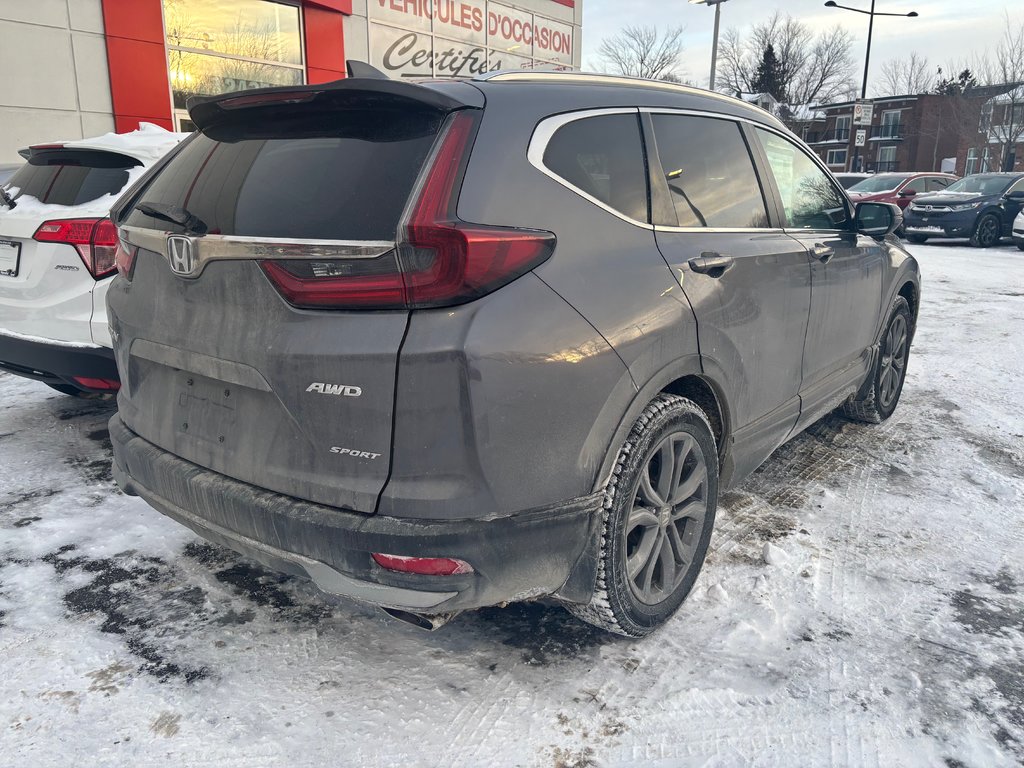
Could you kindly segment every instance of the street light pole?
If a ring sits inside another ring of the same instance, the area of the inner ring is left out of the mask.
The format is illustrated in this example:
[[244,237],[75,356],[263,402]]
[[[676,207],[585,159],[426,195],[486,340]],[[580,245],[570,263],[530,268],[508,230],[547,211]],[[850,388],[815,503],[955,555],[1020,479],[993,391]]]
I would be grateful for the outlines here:
[[[876,0],[871,0],[870,10],[864,10],[838,4],[835,0],[830,0],[824,3],[825,7],[842,9],[869,15],[869,24],[861,96],[861,100],[866,100],[866,95],[868,83],[871,47],[873,32],[873,24],[875,16],[888,16],[912,18],[918,17],[919,14],[915,11],[900,13],[879,12],[875,11]],[[859,154],[856,142],[856,125],[851,131],[851,136],[854,140],[854,155],[849,169],[855,170]]]
[[715,12],[712,53],[709,80],[709,90],[715,90],[716,80],[716,71],[720,24],[721,5],[728,0],[688,0],[692,4],[698,4],[713,5],[715,8]]
[[869,27],[867,41],[863,79],[861,96],[862,100],[866,98],[866,94],[868,82],[871,46],[873,31],[873,24],[875,13],[875,0],[871,0],[871,8],[869,14]]
[[867,15],[869,15],[869,25],[861,99],[866,99],[866,94],[868,79],[871,46],[873,31],[873,22],[875,16],[884,16],[914,18],[920,15],[915,11],[904,13],[876,12],[875,9],[876,0],[871,0],[871,6],[870,10],[865,10],[842,5],[838,4],[835,0],[829,0],[824,3],[825,7],[847,10]]

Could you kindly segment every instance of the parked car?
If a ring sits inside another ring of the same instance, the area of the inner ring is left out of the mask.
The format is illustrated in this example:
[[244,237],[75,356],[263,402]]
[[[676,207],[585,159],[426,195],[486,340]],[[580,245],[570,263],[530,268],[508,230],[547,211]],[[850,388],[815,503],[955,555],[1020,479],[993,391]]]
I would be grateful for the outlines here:
[[953,174],[933,173],[897,173],[880,173],[869,177],[849,187],[847,191],[852,200],[856,202],[866,201],[885,202],[897,205],[904,210],[917,195],[943,191],[959,178]]
[[906,236],[911,242],[923,243],[932,238],[969,238],[971,246],[989,248],[1011,233],[1013,220],[1024,207],[1024,173],[987,173],[968,176],[950,185],[944,192],[917,196],[904,213],[904,227]]
[[840,172],[832,175],[840,182],[844,189],[848,189],[857,184],[867,179],[871,178],[872,174],[857,172]]
[[466,82],[401,82],[369,77],[192,100],[189,114],[199,131],[116,206],[119,274],[107,295],[122,386],[110,428],[118,485],[204,536],[281,571],[308,577],[326,592],[372,603],[421,626],[435,627],[459,610],[548,596],[593,625],[624,635],[644,636],[672,616],[692,588],[708,549],[720,489],[738,484],[785,441],[841,404],[853,419],[877,423],[891,415],[900,397],[919,296],[917,263],[890,234],[899,223],[898,207],[862,202],[855,210],[819,159],[774,117],[744,102],[682,86],[576,73],[505,72]]
[[1014,221],[1012,229],[1012,235],[1013,241],[1020,250],[1024,251],[1024,211],[1020,212]]
[[107,216],[117,196],[184,136],[147,124],[137,131],[88,139],[36,145],[23,152],[27,159],[0,189],[0,369],[40,381],[67,395],[112,392],[119,385],[105,315],[105,294],[114,274],[115,229]]

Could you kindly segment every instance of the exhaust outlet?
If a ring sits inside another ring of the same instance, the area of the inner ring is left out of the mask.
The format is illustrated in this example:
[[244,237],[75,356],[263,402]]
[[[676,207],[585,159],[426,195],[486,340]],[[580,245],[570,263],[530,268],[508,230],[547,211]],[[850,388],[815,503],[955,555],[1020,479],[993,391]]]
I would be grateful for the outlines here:
[[458,614],[456,613],[448,613],[429,615],[417,613],[382,606],[381,610],[392,617],[426,631],[434,631],[440,628],[446,624]]

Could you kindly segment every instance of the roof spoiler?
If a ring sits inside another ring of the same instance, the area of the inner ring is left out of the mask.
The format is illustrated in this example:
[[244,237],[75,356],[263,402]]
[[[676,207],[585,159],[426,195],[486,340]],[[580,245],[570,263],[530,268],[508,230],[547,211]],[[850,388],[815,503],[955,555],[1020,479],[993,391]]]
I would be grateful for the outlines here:
[[326,83],[300,86],[278,86],[217,95],[190,98],[187,103],[190,118],[201,131],[229,120],[242,110],[265,109],[281,112],[281,108],[292,114],[299,111],[338,110],[355,107],[376,106],[395,109],[429,110],[445,113],[468,107],[482,106],[453,96],[449,89],[443,90],[425,85],[388,79],[383,73],[363,62],[349,61],[346,66],[350,77]]

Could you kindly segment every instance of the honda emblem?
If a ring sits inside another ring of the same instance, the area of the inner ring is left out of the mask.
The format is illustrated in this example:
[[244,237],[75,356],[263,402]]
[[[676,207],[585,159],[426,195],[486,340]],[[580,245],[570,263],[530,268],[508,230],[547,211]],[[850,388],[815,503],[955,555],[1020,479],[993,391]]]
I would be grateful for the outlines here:
[[196,259],[194,247],[191,238],[177,235],[172,235],[167,238],[167,256],[171,271],[178,275],[187,276],[192,274],[196,265]]

